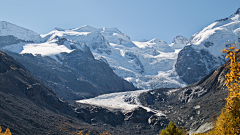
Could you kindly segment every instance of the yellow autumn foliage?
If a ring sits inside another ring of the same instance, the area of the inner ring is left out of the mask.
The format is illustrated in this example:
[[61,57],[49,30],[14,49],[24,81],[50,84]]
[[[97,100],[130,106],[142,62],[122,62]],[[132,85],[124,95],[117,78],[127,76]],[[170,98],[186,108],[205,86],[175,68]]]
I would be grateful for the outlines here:
[[4,134],[5,135],[12,135],[9,128],[7,128]]
[[232,43],[233,46],[228,49],[224,49],[223,52],[227,53],[226,59],[227,58],[231,59],[230,60],[230,73],[227,73],[225,76],[226,80],[226,84],[230,92],[229,93],[227,97],[226,99],[225,97],[226,103],[224,108],[223,108],[221,113],[217,120],[217,121],[214,134],[219,135],[240,135],[240,62],[237,62],[236,60],[239,56],[236,55],[239,50],[236,46],[237,45],[236,41],[233,45]]
[[[78,132],[77,135],[84,135],[83,133],[83,130],[82,130]],[[87,132],[89,133],[84,134],[86,135],[90,135],[90,131]]]
[[226,85],[230,91],[226,99],[225,97],[226,103],[221,113],[217,119],[217,121],[213,129],[206,133],[197,135],[240,135],[240,63],[235,60],[240,57],[239,55],[238,57],[236,52],[240,50],[236,47],[237,43],[235,42],[231,48],[222,50],[222,51],[228,55],[225,57],[230,59],[230,72],[225,75],[226,81]]
[[[103,131],[98,134],[99,135],[111,135],[109,131]],[[90,135],[90,131],[87,132],[89,133],[84,134],[83,131],[83,130],[80,131],[76,134],[78,135]]]
[[104,132],[101,132],[97,135],[111,135],[109,131],[102,131]]
[[6,129],[5,133],[2,133],[2,128],[0,126],[0,135],[12,135],[9,128]]

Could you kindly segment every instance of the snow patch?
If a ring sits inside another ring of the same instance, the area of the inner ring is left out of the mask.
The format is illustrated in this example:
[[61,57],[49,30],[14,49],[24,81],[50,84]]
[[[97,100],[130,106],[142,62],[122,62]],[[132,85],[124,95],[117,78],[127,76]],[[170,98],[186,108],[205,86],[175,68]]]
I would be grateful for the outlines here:
[[197,106],[193,106],[194,109],[200,109],[200,105],[195,105]]
[[47,56],[59,54],[62,52],[66,52],[69,53],[73,51],[74,50],[69,50],[66,46],[62,45],[60,45],[53,43],[42,43],[40,44],[27,44],[23,46],[23,50],[19,53],[21,54],[28,53],[34,54],[32,55],[41,54],[43,56]]

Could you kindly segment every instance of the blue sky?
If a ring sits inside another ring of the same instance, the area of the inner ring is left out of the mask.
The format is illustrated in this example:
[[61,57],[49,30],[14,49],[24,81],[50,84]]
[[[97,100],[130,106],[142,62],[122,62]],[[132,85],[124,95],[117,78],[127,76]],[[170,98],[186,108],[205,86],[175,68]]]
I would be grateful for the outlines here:
[[171,43],[174,37],[178,35],[182,35],[189,38],[194,34],[213,22],[213,21],[227,17],[234,13],[240,6],[240,0],[20,0],[0,0],[0,21],[7,21],[12,23],[29,29],[41,34],[46,34],[56,27],[67,29],[80,27],[84,25],[89,25],[96,28],[107,27],[116,27],[121,31],[129,36],[132,40],[149,39],[157,38]]

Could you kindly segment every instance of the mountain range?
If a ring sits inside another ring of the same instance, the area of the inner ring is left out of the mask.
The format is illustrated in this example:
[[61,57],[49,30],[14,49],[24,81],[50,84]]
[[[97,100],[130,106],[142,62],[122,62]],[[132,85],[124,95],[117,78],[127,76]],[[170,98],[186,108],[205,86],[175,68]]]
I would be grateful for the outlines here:
[[[189,39],[179,35],[169,44],[159,39],[134,41],[116,28],[95,28],[86,25],[79,28],[69,29],[56,28],[44,35],[40,34],[5,21],[0,22],[0,65],[1,79],[0,102],[1,123],[9,126],[13,133],[20,134],[70,134],[80,130],[97,132],[106,129],[115,134],[155,134],[162,129],[171,121],[185,127],[190,132],[205,132],[211,128],[211,118],[214,113],[219,114],[224,103],[219,100],[225,98],[228,92],[224,82],[224,76],[228,71],[225,56],[221,50],[240,40],[240,23],[239,19],[240,7],[234,14],[224,19],[215,21],[201,31],[195,34]],[[123,103],[128,104],[129,109],[122,107]],[[144,91],[135,91],[138,89],[144,89]],[[103,95],[110,93],[116,94]],[[93,98],[88,100],[85,98]]]
[[[31,54],[35,56],[38,55],[44,57],[48,57],[62,65],[65,65],[62,61],[64,54],[71,54],[75,50],[79,50],[86,52],[86,47],[89,49],[95,59],[102,61],[110,66],[116,74],[125,80],[134,84],[134,86],[140,89],[148,89],[162,87],[181,87],[186,85],[178,76],[174,69],[174,65],[176,62],[178,52],[188,41],[184,36],[178,36],[174,39],[172,44],[168,45],[166,42],[156,38],[149,41],[133,41],[125,34],[121,32],[116,28],[99,28],[99,29],[88,26],[84,26],[79,28],[66,30],[56,28],[47,34],[43,35],[37,34],[31,31],[33,33],[28,34],[30,30],[25,29],[25,34],[22,28],[7,22],[1,22],[0,25],[5,29],[0,31],[5,43],[2,46],[2,50],[6,50],[12,52],[20,54]],[[14,34],[9,37],[11,33],[7,31],[16,31],[17,34]],[[14,37],[15,42],[11,41]],[[18,34],[19,33],[24,34],[22,35]]]

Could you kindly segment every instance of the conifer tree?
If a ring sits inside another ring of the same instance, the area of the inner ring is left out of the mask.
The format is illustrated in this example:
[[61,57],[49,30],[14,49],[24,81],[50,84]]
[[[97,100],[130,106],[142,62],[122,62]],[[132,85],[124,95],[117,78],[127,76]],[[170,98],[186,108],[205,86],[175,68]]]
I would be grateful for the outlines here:
[[161,131],[159,135],[183,135],[183,130],[178,128],[176,125],[177,124],[175,124],[170,121],[168,125],[168,127],[167,127]]

